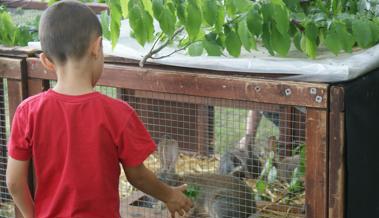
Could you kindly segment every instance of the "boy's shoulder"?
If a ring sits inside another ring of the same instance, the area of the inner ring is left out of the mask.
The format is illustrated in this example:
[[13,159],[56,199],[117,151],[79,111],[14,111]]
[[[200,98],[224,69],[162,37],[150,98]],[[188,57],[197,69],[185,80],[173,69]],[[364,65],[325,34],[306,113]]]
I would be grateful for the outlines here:
[[[131,113],[135,110],[125,101],[111,97],[108,96],[97,91],[95,96],[96,96],[94,100],[100,101],[101,105],[107,108],[109,108],[113,111],[123,113],[128,112],[126,113]],[[18,110],[22,110],[39,107],[43,105],[51,99],[57,99],[55,95],[50,91],[48,90],[27,98],[21,102],[18,106]]]
[[40,93],[32,96],[31,96],[27,98],[20,103],[17,108],[19,109],[17,110],[23,110],[29,107],[39,103],[39,102],[42,98],[45,93],[43,92]]
[[114,98],[101,93],[100,94],[100,99],[106,104],[103,106],[112,107],[113,109],[125,111],[128,112],[133,112],[134,110],[127,102],[120,99]]

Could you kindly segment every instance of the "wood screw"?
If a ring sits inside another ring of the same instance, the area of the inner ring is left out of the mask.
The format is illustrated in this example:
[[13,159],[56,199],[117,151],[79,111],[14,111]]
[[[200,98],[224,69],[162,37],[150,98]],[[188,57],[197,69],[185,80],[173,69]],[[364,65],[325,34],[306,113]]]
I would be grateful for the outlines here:
[[317,103],[321,103],[323,99],[321,96],[316,96],[315,102],[316,101]]
[[310,94],[313,95],[317,94],[317,89],[315,88],[311,88],[310,90]]
[[255,89],[256,92],[260,92],[261,90],[262,89],[258,86],[256,86]]
[[286,90],[285,88],[285,94],[286,96],[290,96],[292,93],[291,89],[287,88]]

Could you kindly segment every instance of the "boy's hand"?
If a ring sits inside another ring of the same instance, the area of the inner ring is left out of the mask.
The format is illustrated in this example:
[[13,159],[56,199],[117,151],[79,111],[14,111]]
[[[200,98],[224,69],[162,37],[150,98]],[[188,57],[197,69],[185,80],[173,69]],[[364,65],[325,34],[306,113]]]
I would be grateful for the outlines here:
[[171,192],[167,202],[165,202],[167,207],[171,214],[171,218],[175,218],[175,214],[177,213],[181,216],[182,216],[187,212],[190,210],[193,205],[192,201],[188,198],[186,196],[183,191],[186,191],[187,185],[181,185],[183,186],[176,187],[172,187],[172,192]]

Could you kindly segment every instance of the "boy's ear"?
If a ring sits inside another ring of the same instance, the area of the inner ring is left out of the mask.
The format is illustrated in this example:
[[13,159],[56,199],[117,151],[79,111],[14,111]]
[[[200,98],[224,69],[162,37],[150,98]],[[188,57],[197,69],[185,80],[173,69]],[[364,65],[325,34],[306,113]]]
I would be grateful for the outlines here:
[[102,36],[100,36],[96,38],[93,42],[91,46],[91,52],[90,50],[91,55],[95,57],[97,59],[101,54],[103,48],[102,47]]
[[51,61],[50,60],[45,53],[41,53],[39,57],[42,64],[45,68],[51,71],[54,71],[55,70],[55,66],[53,62]]

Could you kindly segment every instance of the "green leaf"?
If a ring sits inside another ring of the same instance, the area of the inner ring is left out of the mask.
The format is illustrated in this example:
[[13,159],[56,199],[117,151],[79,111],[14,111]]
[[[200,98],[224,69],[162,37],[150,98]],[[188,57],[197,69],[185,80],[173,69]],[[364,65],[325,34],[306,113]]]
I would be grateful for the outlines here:
[[284,2],[291,11],[299,11],[297,10],[301,7],[300,3],[300,0],[284,0]]
[[236,10],[236,8],[234,2],[234,0],[224,0],[224,2],[226,10],[228,16],[231,17],[235,16],[237,8]]
[[128,18],[128,6],[129,0],[121,0],[120,2],[122,13],[123,18],[126,18],[124,19]]
[[262,27],[263,23],[261,15],[259,12],[259,10],[257,7],[253,7],[248,13],[247,18],[247,24],[250,32],[256,36],[258,37],[261,33],[262,35]]
[[363,48],[367,48],[372,44],[373,40],[373,36],[371,30],[370,23],[366,20],[361,19],[357,19],[352,22],[352,27],[353,35],[359,46]]
[[198,35],[199,34],[202,21],[202,16],[201,11],[198,5],[196,0],[188,0],[188,4],[186,10],[187,13],[186,20],[185,28],[191,40],[195,40]]
[[[144,4],[144,8],[152,17],[153,15],[152,0],[142,0],[143,6]],[[122,1],[124,0],[119,0]]]
[[316,58],[317,50],[317,40],[319,31],[318,30],[317,26],[312,22],[308,22],[305,27],[304,35],[302,40],[304,40],[302,44],[303,44],[302,49],[309,57],[313,59]]
[[289,33],[286,33],[283,35],[275,28],[272,29],[272,34],[271,43],[273,50],[279,54],[281,56],[285,56],[287,55],[290,48],[291,42],[291,40],[288,34]]
[[226,44],[226,48],[230,55],[231,55],[234,57],[239,57],[241,52],[241,48],[242,44],[240,39],[237,33],[233,31],[231,31],[226,35],[226,39],[225,44]]
[[274,13],[272,15],[276,25],[277,30],[283,35],[288,33],[290,21],[289,23],[289,16],[288,11],[286,8],[279,5],[273,5],[273,9]]
[[154,31],[153,22],[153,20],[151,16],[148,12],[144,10],[143,6],[140,0],[130,0],[128,5],[129,9],[129,23],[136,39],[142,46],[147,42],[152,40]]
[[179,20],[182,24],[185,24],[186,23],[186,19],[185,8],[184,0],[173,0],[175,1],[176,13]]
[[264,193],[266,189],[266,185],[265,181],[261,180],[258,180],[256,184],[256,188],[259,194],[260,194]]
[[316,41],[318,36],[318,29],[316,25],[312,22],[308,22],[305,27],[305,32],[304,32],[306,37],[313,41]]
[[159,17],[160,19],[162,13],[163,13],[164,4],[164,0],[152,0],[152,6],[153,14],[155,19],[159,20]]
[[188,185],[188,186],[185,192],[184,193],[187,197],[193,200],[195,200],[199,194],[200,192],[200,187],[199,187],[195,185],[190,185],[192,184]]
[[347,29],[346,25],[340,22],[339,22],[334,25],[336,25],[335,30],[337,34],[341,44],[342,48],[343,49],[347,52],[351,53],[352,52],[352,48],[355,43],[355,41],[353,37],[347,30]]
[[301,32],[298,32],[294,35],[293,40],[294,44],[296,48],[300,51],[304,51],[301,49]]
[[215,24],[218,17],[219,8],[218,7],[217,0],[203,0],[203,6],[202,8],[205,21],[211,26],[212,26]]
[[191,56],[198,56],[202,55],[204,48],[203,43],[201,42],[196,42],[192,44],[188,47],[188,54]]
[[372,37],[375,45],[379,40],[379,25],[374,22],[370,21],[370,27],[372,35]]
[[216,43],[218,42],[214,41],[211,41],[206,39],[203,41],[203,45],[209,56],[221,56],[222,54],[222,50],[223,50],[221,46]]
[[267,3],[266,3],[261,6],[261,10],[263,18],[264,24],[268,25],[266,24],[271,21],[272,17],[272,16],[275,12],[274,13],[273,8],[271,4]]
[[220,6],[216,7],[218,8],[217,17],[215,23],[215,28],[216,32],[220,33],[221,31],[222,33],[224,23],[225,21],[225,12],[224,7]]
[[270,23],[264,23],[263,26],[263,31],[262,38],[264,47],[268,50],[271,55],[274,56],[275,54],[272,47],[271,41],[271,27]]
[[174,33],[175,29],[176,18],[175,16],[168,7],[164,7],[162,12],[158,20],[159,21],[160,27],[164,33],[170,36]]
[[326,47],[336,55],[343,49],[347,52],[352,52],[352,48],[355,42],[355,41],[353,37],[347,30],[347,28],[345,24],[339,21],[334,21],[329,27],[329,28],[326,33],[325,44]]
[[110,28],[110,36],[112,44],[112,47],[113,49],[116,45],[118,41],[120,34],[120,28],[122,15],[122,11],[120,3],[120,0],[110,0],[110,15],[111,19]]
[[108,15],[106,11],[103,11],[100,16],[101,25],[102,27],[103,35],[106,39],[111,40],[110,33],[110,20]]
[[236,10],[241,13],[241,12],[245,12],[249,10],[252,5],[251,1],[247,0],[232,0],[232,4],[233,3]]
[[4,12],[0,14],[0,19],[1,23],[0,24],[0,31],[2,42],[3,43],[7,45],[12,45],[12,43],[14,35],[16,28],[9,13],[8,12]]
[[246,21],[245,19],[244,19],[240,21],[238,27],[238,34],[241,41],[244,47],[247,51],[250,51],[253,46],[253,41],[255,41],[251,33],[249,32]]

